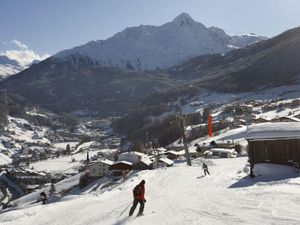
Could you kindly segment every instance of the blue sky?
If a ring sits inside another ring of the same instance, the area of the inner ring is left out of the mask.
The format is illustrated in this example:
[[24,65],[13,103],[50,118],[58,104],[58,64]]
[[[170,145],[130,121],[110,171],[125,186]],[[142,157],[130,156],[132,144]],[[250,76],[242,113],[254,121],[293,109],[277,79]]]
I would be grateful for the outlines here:
[[252,32],[267,36],[273,36],[293,27],[300,25],[300,0],[0,0],[0,50],[8,50],[9,46],[2,43],[8,43],[14,40],[18,40],[40,54],[53,54],[61,50],[85,43],[91,40],[105,39],[129,26],[137,26],[141,24],[148,24],[159,25],[171,21],[179,14],[183,12],[187,12],[197,21],[201,22],[207,26],[216,26],[222,28],[227,32],[231,34],[249,33]]

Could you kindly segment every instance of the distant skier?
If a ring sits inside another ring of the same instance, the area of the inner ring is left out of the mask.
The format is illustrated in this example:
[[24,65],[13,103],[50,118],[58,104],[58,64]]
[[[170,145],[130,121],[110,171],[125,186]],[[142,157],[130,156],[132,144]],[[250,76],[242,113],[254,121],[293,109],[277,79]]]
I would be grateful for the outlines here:
[[47,200],[47,196],[45,192],[41,192],[40,195],[42,202],[43,205],[45,205]]
[[130,217],[133,214],[138,203],[140,203],[140,207],[137,216],[139,216],[143,215],[144,205],[146,201],[144,197],[145,191],[145,180],[142,180],[133,190],[133,195],[134,199],[133,204],[130,210],[129,215]]
[[209,175],[211,174],[209,173],[207,164],[204,162],[203,163],[202,168],[203,168],[205,176],[208,174]]

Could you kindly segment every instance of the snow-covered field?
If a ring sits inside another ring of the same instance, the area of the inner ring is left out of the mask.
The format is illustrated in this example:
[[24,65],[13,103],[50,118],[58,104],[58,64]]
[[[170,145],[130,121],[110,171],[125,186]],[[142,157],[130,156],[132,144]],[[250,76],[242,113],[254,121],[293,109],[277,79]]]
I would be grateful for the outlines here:
[[[83,151],[78,153],[62,157],[45,160],[34,162],[29,165],[35,169],[33,170],[38,171],[57,172],[55,173],[62,172],[77,172],[80,165],[82,165],[82,161],[87,159],[87,152]],[[111,151],[112,152],[117,151],[117,149],[98,149],[100,150],[89,151],[89,157],[91,157],[96,156],[99,152],[103,152],[102,153]],[[74,161],[71,161],[73,157]]]
[[[7,225],[56,224],[85,225],[102,224],[163,224],[206,224],[210,225],[227,224],[290,224],[295,225],[300,223],[300,178],[293,178],[299,174],[291,172],[291,178],[279,179],[268,182],[267,175],[251,179],[247,175],[243,169],[248,158],[237,158],[235,159],[216,159],[208,161],[211,176],[204,177],[201,168],[201,159],[194,160],[192,167],[188,167],[183,163],[171,168],[140,172],[130,177],[124,184],[120,184],[108,189],[102,194],[99,189],[89,194],[69,196],[59,202],[42,206],[40,205],[20,210],[7,212],[0,215],[0,224]],[[120,213],[132,202],[132,189],[142,179],[146,179],[146,203],[143,217],[127,217],[129,209],[119,217]]]

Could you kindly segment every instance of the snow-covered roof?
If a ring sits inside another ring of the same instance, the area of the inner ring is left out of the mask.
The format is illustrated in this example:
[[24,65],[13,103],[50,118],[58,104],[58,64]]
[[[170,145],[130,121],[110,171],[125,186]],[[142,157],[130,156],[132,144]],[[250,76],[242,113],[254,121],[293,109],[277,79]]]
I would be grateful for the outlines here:
[[167,158],[160,158],[159,161],[161,161],[169,165],[171,165],[175,163],[171,160]]
[[168,150],[162,147],[159,148],[157,148],[157,151],[162,152],[166,152]]
[[176,155],[184,155],[184,150],[180,151],[176,152],[178,151],[171,150],[166,152],[169,153]]
[[97,160],[98,163],[103,163],[109,165],[115,164],[114,163],[114,162],[110,160],[106,159],[100,159],[102,160]]
[[35,189],[39,187],[39,185],[27,185],[25,186],[29,189]]
[[2,153],[0,153],[0,166],[3,165],[10,164],[12,161],[12,159],[8,156]]
[[142,162],[147,165],[151,165],[153,163],[151,159],[148,157],[144,157],[141,159],[141,163]]
[[122,155],[130,155],[128,156],[132,155],[136,155],[142,157],[148,156],[147,155],[140,152],[132,151],[130,152],[126,152],[119,154]]
[[[197,147],[193,146],[190,146],[188,149],[189,153],[197,153]],[[184,151],[184,150],[183,149],[183,151]]]
[[298,122],[282,122],[278,123],[266,123],[249,126],[245,136],[246,139],[262,139],[283,138],[300,138],[300,123]]
[[118,161],[114,163],[113,162],[113,166],[115,164],[121,163],[129,165],[134,165],[130,162],[126,161]]
[[231,149],[219,148],[213,148],[208,151],[214,152],[229,153],[234,153],[235,151],[235,149]]
[[173,150],[171,150],[166,152],[172,154],[176,155],[179,153]]

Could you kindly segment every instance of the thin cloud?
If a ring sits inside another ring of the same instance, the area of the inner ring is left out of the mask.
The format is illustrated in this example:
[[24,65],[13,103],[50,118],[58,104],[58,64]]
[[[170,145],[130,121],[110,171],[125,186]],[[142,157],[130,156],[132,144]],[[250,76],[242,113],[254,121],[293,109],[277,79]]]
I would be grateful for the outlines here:
[[25,44],[15,39],[13,41],[12,39],[9,43],[5,42],[2,42],[3,45],[9,45],[10,49],[4,51],[0,51],[0,55],[4,55],[13,60],[16,60],[20,65],[25,67],[32,63],[32,62],[36,60],[41,61],[45,59],[51,55],[46,54],[44,55],[40,55],[31,49]]
[[11,43],[15,45],[20,49],[27,50],[28,48],[28,46],[19,41],[15,39],[11,40]]

